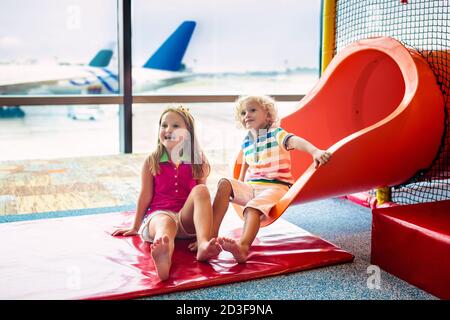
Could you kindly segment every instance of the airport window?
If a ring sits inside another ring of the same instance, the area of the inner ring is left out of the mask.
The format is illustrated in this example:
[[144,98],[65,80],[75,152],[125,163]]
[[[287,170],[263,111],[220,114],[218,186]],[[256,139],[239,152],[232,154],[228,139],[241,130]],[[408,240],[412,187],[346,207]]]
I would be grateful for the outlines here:
[[[222,173],[228,173],[231,169],[241,145],[246,132],[243,128],[239,128],[235,120],[234,107],[235,109],[235,103],[177,103],[172,106],[183,105],[189,109],[195,120],[196,124],[196,131],[199,143],[202,149],[205,153],[209,161],[215,170],[226,170]],[[133,147],[134,152],[148,154],[155,150],[158,137],[158,125],[161,114],[169,105],[165,104],[151,104],[153,105],[139,104],[133,106]],[[280,117],[284,116],[295,110],[297,102],[277,102],[278,113]],[[152,109],[152,113],[147,111]]]
[[309,91],[319,75],[320,1],[256,1],[195,1],[196,5],[192,5],[192,1],[175,0],[171,1],[153,1],[137,0],[133,2],[133,94],[248,94],[256,91],[268,94],[304,94]]
[[28,159],[45,159],[65,157],[76,157],[115,154],[119,153],[118,106],[110,105],[83,105],[69,106],[64,105],[60,106],[21,106],[21,110],[27,115],[23,117],[14,117],[0,118],[0,161]]
[[117,0],[102,0],[90,1],[86,0],[54,1],[45,0],[37,2],[32,0],[2,0],[0,6],[0,95],[59,95],[114,94],[118,93],[117,40]]
[[[233,102],[240,94],[262,93],[280,97],[281,104],[291,105],[312,88],[318,79],[320,0],[300,2],[292,0],[282,1],[205,1],[194,5],[189,1],[100,0],[40,1],[38,6],[33,0],[5,0],[0,3],[0,148],[1,160],[66,157],[136,152],[147,153],[153,149],[151,143],[155,138],[151,131],[157,124],[154,116],[167,106],[185,97],[204,133],[202,143],[217,163],[232,158],[232,148],[239,145],[239,130],[235,128],[232,114]],[[130,79],[124,66],[132,67],[133,111],[129,113],[132,101],[127,90],[120,89],[120,81]],[[217,149],[217,128],[215,124],[233,133]],[[132,46],[128,46],[130,34],[122,27],[129,22],[133,30]],[[121,8],[128,8],[130,3],[132,11],[129,15]],[[132,64],[125,58],[131,50]]]

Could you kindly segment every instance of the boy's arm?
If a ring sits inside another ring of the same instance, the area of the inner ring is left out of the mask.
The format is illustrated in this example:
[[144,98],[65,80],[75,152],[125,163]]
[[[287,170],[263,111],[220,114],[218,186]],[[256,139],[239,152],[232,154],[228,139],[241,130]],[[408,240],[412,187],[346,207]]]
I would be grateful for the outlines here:
[[297,149],[296,150],[308,152],[313,158],[315,165],[315,169],[322,165],[328,162],[331,157],[331,153],[327,151],[318,148],[308,141],[295,135],[291,135],[293,136],[288,137],[286,143],[285,141],[285,146],[287,150]]
[[244,155],[242,155],[241,163],[242,163],[241,169],[240,172],[239,178],[238,180],[243,182],[245,178],[245,175],[249,166],[246,162],[245,159]]
[[318,148],[308,141],[304,139],[294,135],[288,137],[286,143],[285,141],[285,146],[287,150],[291,150],[294,149],[307,152],[312,155],[315,150],[318,150]]

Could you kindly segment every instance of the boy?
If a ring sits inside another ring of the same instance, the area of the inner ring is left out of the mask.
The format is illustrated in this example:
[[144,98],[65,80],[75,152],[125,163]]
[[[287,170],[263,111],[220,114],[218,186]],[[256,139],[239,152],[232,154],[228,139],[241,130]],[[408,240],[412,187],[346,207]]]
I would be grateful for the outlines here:
[[319,149],[306,140],[289,133],[277,126],[278,120],[275,102],[272,98],[265,96],[245,96],[238,99],[235,114],[236,119],[240,125],[249,131],[242,144],[243,158],[239,180],[223,178],[219,181],[216,195],[213,204],[213,238],[218,236],[220,225],[231,201],[240,205],[244,206],[244,225],[242,234],[239,240],[223,237],[216,238],[224,251],[230,251],[238,263],[246,263],[250,247],[259,230],[261,221],[266,218],[272,207],[282,198],[294,181],[291,171],[290,155],[289,151],[294,149],[308,152],[313,158],[316,168],[328,162],[332,153]]

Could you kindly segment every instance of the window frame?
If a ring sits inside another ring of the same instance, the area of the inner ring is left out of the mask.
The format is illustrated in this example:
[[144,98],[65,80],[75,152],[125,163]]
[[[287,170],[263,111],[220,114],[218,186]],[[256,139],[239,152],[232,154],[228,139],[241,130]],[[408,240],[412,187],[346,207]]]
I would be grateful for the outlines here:
[[[120,153],[133,153],[132,138],[132,104],[172,103],[201,103],[234,102],[238,97],[238,95],[220,95],[215,94],[209,95],[133,95],[132,90],[132,54],[131,31],[132,26],[131,13],[131,0],[117,0],[118,12],[118,49],[119,74],[120,80],[119,93],[115,95],[88,95],[84,96],[74,95],[41,95],[37,96],[21,95],[16,95],[0,96],[0,106],[18,106],[22,105],[33,106],[88,105],[119,105],[119,125]],[[289,102],[300,101],[305,95],[293,95],[287,94],[281,95],[266,93],[278,101]]]

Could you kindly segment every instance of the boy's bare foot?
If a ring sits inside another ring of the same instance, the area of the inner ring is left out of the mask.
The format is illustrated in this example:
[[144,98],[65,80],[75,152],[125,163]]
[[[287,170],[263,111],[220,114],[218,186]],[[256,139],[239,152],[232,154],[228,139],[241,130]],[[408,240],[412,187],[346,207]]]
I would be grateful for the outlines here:
[[152,259],[154,263],[157,274],[161,281],[168,279],[170,270],[171,264],[169,253],[169,238],[166,234],[162,237],[154,240],[154,241],[151,245],[151,253]]
[[202,243],[198,243],[197,252],[197,260],[200,261],[205,261],[209,259],[218,255],[222,249],[217,241],[217,239],[213,238],[206,242]]
[[238,244],[234,239],[223,237],[219,237],[218,240],[219,244],[222,246],[223,250],[230,252],[238,263],[245,263],[247,259],[248,255],[248,249],[243,246]]

